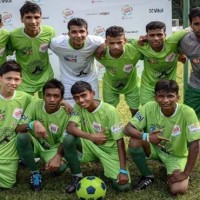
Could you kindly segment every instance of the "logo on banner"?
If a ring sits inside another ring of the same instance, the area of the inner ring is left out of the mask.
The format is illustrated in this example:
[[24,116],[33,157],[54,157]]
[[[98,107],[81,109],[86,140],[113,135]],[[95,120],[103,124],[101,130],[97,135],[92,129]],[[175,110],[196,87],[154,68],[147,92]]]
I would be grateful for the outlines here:
[[131,19],[132,18],[133,8],[129,5],[124,5],[121,9],[123,17],[122,15],[122,19]]
[[12,15],[8,12],[3,12],[2,15],[2,21],[5,23],[9,23],[12,19]]
[[150,8],[149,11],[149,13],[163,13],[164,12],[164,8]]
[[94,3],[98,3],[103,1],[101,0],[93,0],[90,2]]
[[12,3],[12,0],[0,0],[0,3]]
[[98,26],[94,29],[94,33],[95,35],[104,37],[105,35],[105,28],[100,26]]
[[32,2],[37,3],[38,3],[42,0],[32,0]]
[[65,22],[63,23],[67,22],[73,18],[74,18],[74,14],[73,10],[66,8],[68,9],[63,10],[62,13],[62,14],[64,18],[63,22]]

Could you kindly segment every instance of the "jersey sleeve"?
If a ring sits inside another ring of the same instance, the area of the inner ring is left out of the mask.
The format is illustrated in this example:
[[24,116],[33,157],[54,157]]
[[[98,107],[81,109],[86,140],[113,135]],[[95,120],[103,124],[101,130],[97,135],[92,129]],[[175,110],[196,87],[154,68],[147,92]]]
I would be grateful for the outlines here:
[[80,126],[81,125],[80,114],[81,111],[79,106],[76,104],[75,104],[73,108],[73,111],[69,119],[69,121],[71,121],[75,123]]
[[132,119],[131,118],[129,122],[137,129],[141,131],[143,131],[145,128],[147,124],[146,123],[146,105],[143,106],[143,107],[139,109],[139,110]]
[[167,38],[167,42],[172,43],[179,43],[179,41],[190,31],[187,29],[183,29],[185,30],[178,31],[172,34]]
[[186,122],[187,120],[186,130],[187,138],[188,142],[193,142],[191,141],[199,140],[200,138],[200,125],[197,117],[193,109],[188,108],[185,112]]

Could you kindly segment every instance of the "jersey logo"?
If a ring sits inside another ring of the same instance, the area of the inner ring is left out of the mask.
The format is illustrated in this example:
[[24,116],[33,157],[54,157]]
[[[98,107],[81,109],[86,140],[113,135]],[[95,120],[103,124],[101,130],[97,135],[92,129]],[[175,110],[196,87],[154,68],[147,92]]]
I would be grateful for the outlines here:
[[134,117],[137,119],[139,120],[137,121],[142,121],[144,118],[140,112],[137,112]]
[[123,123],[121,122],[117,124],[115,124],[115,125],[111,127],[112,134],[114,134],[122,131],[123,129]]
[[152,58],[148,58],[147,61],[148,62],[151,64],[157,64],[158,62],[156,59]]
[[165,59],[166,62],[171,62],[175,59],[176,55],[175,53],[172,53],[168,55]]
[[15,120],[20,120],[23,113],[23,109],[19,108],[16,108],[14,111],[12,117],[13,115],[13,118],[17,119]]
[[55,133],[57,133],[59,129],[59,127],[58,126],[54,124],[50,124],[49,127],[50,132]]
[[193,58],[192,57],[191,62],[195,64],[199,64],[200,62],[200,58]]
[[181,134],[181,129],[179,125],[175,125],[173,128],[172,132],[172,136],[177,136]]
[[77,56],[71,55],[66,55],[65,57],[64,55],[64,58],[67,62],[71,62],[76,63],[77,61]]
[[102,131],[102,125],[96,122],[93,122],[92,128],[93,126],[93,128],[97,133]]
[[129,73],[131,72],[133,68],[133,64],[127,64],[125,65],[124,66],[123,71]]
[[199,123],[195,123],[197,124],[193,124],[189,126],[188,127],[191,134],[194,133],[199,132],[200,131],[200,127]]
[[39,51],[43,53],[47,52],[48,48],[48,44],[46,42],[45,44],[41,44],[39,48]]

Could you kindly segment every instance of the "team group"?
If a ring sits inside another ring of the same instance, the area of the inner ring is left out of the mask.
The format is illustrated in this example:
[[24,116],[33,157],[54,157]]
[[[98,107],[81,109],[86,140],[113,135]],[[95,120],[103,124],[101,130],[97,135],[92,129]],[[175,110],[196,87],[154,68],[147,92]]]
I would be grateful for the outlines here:
[[[128,147],[128,151],[141,174],[140,180],[133,184],[133,190],[143,190],[154,182],[154,176],[147,164],[147,158],[161,161],[166,168],[167,174],[167,181],[170,193],[174,195],[187,193],[188,188],[189,176],[198,158],[199,150],[200,128],[199,122],[200,112],[200,8],[198,7],[191,10],[189,17],[191,28],[176,32],[166,38],[166,27],[164,23],[159,21],[153,21],[146,25],[146,35],[137,40],[131,39],[127,41],[123,27],[117,26],[112,26],[107,29],[105,35],[105,40],[99,36],[88,35],[88,26],[86,20],[79,18],[73,18],[68,23],[68,35],[55,36],[55,30],[49,26],[41,25],[42,13],[41,8],[33,2],[28,1],[20,8],[21,20],[24,26],[9,32],[4,29],[1,22],[0,37],[0,158],[0,188],[11,188],[16,182],[16,176],[19,162],[19,158],[31,171],[31,188],[35,191],[40,191],[42,187],[42,176],[34,157],[39,157],[45,162],[45,169],[49,171],[52,176],[57,176],[69,168],[72,174],[70,182],[66,187],[66,193],[74,193],[78,182],[82,179],[81,163],[97,160],[103,165],[104,175],[112,180],[112,187],[119,191],[127,191],[131,189],[131,177],[126,165],[126,155],[124,139],[124,134],[130,138]],[[183,104],[178,103],[179,97],[179,87],[176,81],[178,59],[183,61],[186,57],[190,60],[192,69]],[[125,128],[115,107],[119,104],[119,94],[123,94],[132,116]],[[61,81],[54,79],[53,71],[48,57],[48,47],[58,56]],[[106,68],[103,78],[103,101],[99,100],[98,76],[95,64],[95,58]],[[140,60],[144,60],[144,67],[139,86],[136,63]],[[7,56],[15,52],[16,60],[7,60]],[[37,92],[39,98],[33,96]]]

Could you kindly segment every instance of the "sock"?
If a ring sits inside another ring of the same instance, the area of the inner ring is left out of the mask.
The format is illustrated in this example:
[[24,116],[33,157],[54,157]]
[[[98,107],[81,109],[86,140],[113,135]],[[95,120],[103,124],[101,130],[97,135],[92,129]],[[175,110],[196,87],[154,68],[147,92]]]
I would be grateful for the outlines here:
[[21,158],[23,159],[25,163],[28,167],[30,170],[31,171],[38,171],[38,168],[36,163],[35,162],[34,157],[34,153],[33,146],[31,140],[31,138],[29,134],[18,134],[17,137],[17,149],[19,153]]
[[129,147],[128,149],[132,158],[138,169],[142,175],[143,176],[153,177],[152,172],[149,168],[146,161],[146,155],[144,151],[143,147],[136,148],[132,147]]

